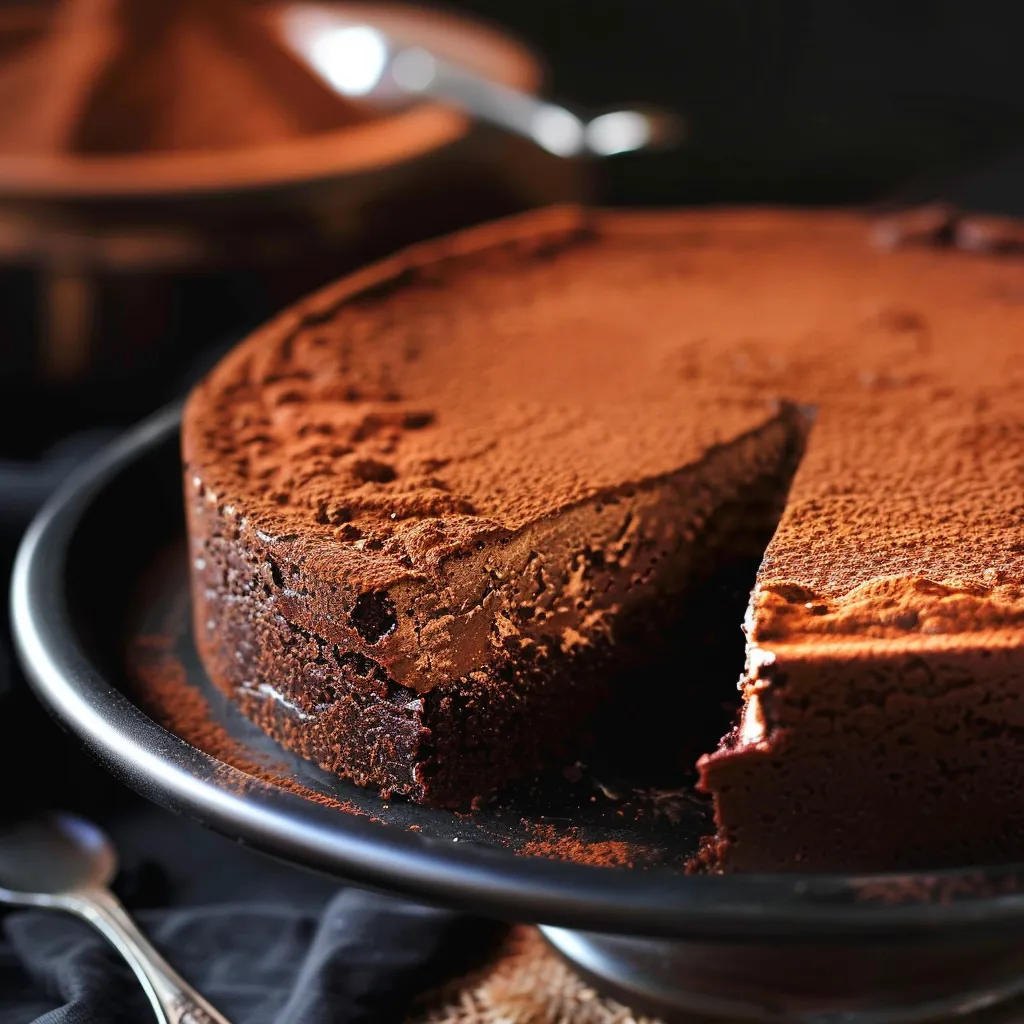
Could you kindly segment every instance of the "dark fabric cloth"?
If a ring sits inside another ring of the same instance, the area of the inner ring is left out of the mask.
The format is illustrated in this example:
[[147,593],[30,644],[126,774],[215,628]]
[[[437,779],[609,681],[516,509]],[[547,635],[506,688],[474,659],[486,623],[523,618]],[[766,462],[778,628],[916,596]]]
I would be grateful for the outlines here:
[[[341,888],[322,909],[278,903],[234,903],[136,913],[140,926],[178,971],[235,1024],[385,1024],[402,1021],[411,999],[471,962],[481,949],[488,949],[497,932],[494,924],[352,888]],[[14,910],[4,921],[0,960],[0,1024],[137,1024],[153,1017],[141,987],[117,952],[90,926],[62,913]]]

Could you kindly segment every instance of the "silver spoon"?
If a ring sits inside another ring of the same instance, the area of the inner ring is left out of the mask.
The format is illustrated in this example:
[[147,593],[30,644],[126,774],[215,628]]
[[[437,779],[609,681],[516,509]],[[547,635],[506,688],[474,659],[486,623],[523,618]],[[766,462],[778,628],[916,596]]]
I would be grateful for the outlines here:
[[620,109],[587,118],[559,105],[502,84],[447,60],[422,46],[405,44],[376,27],[315,4],[296,3],[286,8],[280,18],[284,43],[333,89],[344,96],[388,104],[412,97],[426,97],[459,107],[476,118],[493,123],[525,137],[557,156],[568,157],[587,155],[601,157],[671,144],[682,135],[682,122],[675,114],[651,109]]
[[108,887],[116,872],[116,852],[105,834],[89,821],[67,814],[49,814],[16,825],[0,828],[0,903],[62,910],[87,920],[115,946],[131,967],[145,991],[161,1024],[229,1024],[228,1020],[189,986],[148,942]]

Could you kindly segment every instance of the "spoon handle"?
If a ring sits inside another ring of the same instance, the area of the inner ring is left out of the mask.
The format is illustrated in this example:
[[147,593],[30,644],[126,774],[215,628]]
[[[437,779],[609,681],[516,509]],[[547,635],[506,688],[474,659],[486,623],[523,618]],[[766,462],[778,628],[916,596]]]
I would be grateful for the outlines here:
[[63,908],[85,919],[100,931],[119,951],[133,970],[146,993],[161,1024],[231,1024],[228,1020],[192,988],[166,961],[144,936],[113,894],[102,888],[90,888],[69,893],[62,901]]

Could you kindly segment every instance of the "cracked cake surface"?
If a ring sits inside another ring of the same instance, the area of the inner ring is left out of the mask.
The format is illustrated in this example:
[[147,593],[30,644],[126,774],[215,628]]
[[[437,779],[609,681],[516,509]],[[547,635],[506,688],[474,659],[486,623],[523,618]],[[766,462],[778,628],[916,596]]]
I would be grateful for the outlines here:
[[[504,222],[412,250],[320,293],[242,342],[194,392],[186,409],[183,438],[197,643],[210,676],[279,742],[356,781],[419,800],[459,806],[580,747],[594,711],[614,701],[616,674],[674,626],[671,609],[714,563],[761,544],[778,523],[756,578],[747,620],[748,656],[740,724],[698,767],[717,809],[716,864],[727,868],[878,867],[1011,855],[1024,835],[1024,758],[1017,749],[1024,665],[1024,419],[1017,352],[1024,319],[1019,261],[913,243],[890,250],[873,243],[867,220],[854,214],[758,210],[625,214],[557,210]],[[653,696],[673,673],[699,689],[701,665],[659,665],[648,673]]]

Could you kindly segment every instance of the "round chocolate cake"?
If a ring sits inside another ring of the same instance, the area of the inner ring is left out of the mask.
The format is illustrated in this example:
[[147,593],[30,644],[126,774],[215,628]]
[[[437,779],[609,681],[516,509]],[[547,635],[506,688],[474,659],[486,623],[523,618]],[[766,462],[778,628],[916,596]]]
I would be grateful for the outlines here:
[[[680,752],[701,749],[701,786],[714,798],[719,834],[704,850],[707,863],[729,869],[886,868],[1019,855],[1024,847],[1024,480],[1024,286],[1017,258],[965,252],[926,236],[887,246],[857,214],[762,211],[593,214],[554,209],[418,247],[323,291],[244,341],[192,395],[184,417],[184,457],[197,644],[211,678],[277,741],[341,775],[414,800],[463,808],[523,774],[579,753],[597,712],[662,719],[670,706]],[[737,726],[724,738],[706,734],[707,707],[729,700],[729,689],[681,644],[680,608],[720,565],[763,552],[745,623],[747,654]]]

